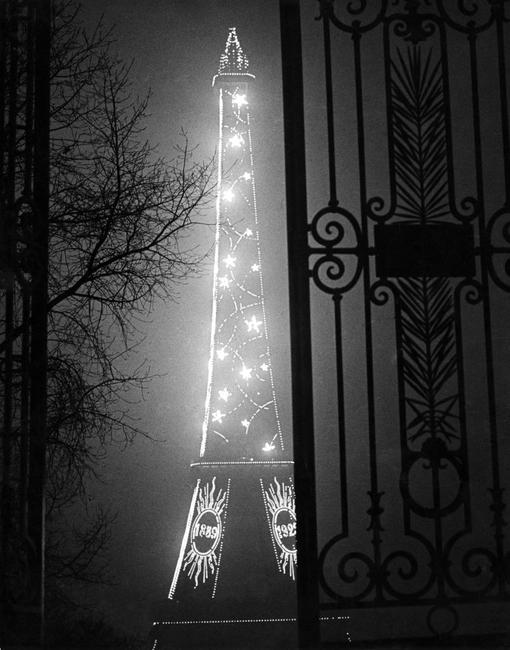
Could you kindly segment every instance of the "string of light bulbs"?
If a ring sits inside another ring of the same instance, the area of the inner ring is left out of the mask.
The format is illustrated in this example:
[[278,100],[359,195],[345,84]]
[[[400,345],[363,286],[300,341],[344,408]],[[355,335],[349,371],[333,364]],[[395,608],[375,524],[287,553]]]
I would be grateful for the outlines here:
[[[213,286],[213,309],[208,380],[202,432],[201,457],[212,450],[218,441],[228,445],[236,442],[249,447],[250,452],[268,454],[277,448],[283,450],[283,439],[276,401],[267,331],[253,165],[253,158],[247,93],[241,85],[219,89],[220,112],[219,165],[218,176],[217,221]],[[251,440],[256,437],[260,438],[263,429],[264,439]]]

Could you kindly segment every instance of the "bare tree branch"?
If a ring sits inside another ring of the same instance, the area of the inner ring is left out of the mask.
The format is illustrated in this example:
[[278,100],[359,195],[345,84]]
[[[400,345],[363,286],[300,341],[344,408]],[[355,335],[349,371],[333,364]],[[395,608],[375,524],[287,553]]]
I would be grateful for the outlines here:
[[[190,243],[195,226],[205,220],[213,192],[214,161],[195,162],[193,149],[184,133],[171,161],[162,158],[144,136],[150,93],[138,98],[131,81],[131,66],[115,56],[113,32],[100,22],[90,35],[81,24],[78,4],[63,0],[54,3],[51,63],[51,159],[49,245],[50,252],[48,313],[49,333],[47,504],[48,536],[47,545],[48,589],[56,601],[67,602],[66,585],[78,581],[91,583],[111,581],[103,559],[113,515],[100,508],[89,514],[87,493],[91,479],[99,477],[99,467],[112,440],[127,444],[143,430],[130,414],[130,402],[141,396],[152,375],[144,361],[135,367],[129,361],[133,349],[143,340],[140,327],[158,298],[173,299],[176,286],[198,271],[203,257]],[[71,514],[81,505],[86,516],[84,528],[70,526]],[[14,338],[21,336],[22,326],[14,330]],[[16,381],[15,392],[20,390],[21,381]]]

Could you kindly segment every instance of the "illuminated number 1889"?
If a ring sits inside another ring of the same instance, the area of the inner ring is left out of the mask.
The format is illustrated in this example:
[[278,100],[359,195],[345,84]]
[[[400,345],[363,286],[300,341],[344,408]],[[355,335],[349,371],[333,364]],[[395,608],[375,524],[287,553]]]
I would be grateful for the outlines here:
[[287,524],[276,525],[276,530],[280,538],[286,538],[290,537],[295,536],[296,532],[296,522],[291,522]]
[[194,537],[204,537],[212,539],[216,539],[218,535],[219,529],[218,531],[218,526],[213,526],[197,523],[193,532]]

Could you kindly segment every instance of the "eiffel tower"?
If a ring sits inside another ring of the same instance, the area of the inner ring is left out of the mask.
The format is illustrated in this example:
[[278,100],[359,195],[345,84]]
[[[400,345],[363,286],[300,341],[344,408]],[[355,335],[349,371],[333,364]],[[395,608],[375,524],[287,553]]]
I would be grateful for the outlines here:
[[190,463],[194,486],[186,526],[168,598],[153,626],[152,649],[233,647],[238,648],[295,647],[295,584],[296,556],[293,466],[279,418],[274,386],[265,310],[249,108],[254,78],[234,27],[231,27],[213,84],[219,103],[219,122],[217,210],[210,347],[204,416],[198,461]]

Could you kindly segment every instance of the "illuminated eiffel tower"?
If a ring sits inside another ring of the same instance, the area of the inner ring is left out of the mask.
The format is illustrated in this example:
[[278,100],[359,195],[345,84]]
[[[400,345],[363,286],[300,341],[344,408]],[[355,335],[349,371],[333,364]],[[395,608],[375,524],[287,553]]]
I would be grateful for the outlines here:
[[194,486],[186,527],[168,598],[154,627],[152,650],[167,648],[259,647],[293,647],[294,581],[296,562],[294,494],[292,482],[292,464],[280,424],[274,387],[265,313],[249,106],[254,78],[234,28],[230,28],[225,49],[213,82],[219,101],[219,124],[217,212],[210,347],[204,417],[199,459],[191,464]]

